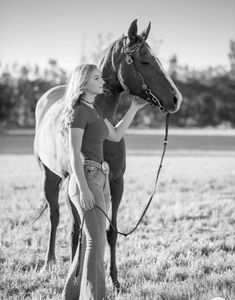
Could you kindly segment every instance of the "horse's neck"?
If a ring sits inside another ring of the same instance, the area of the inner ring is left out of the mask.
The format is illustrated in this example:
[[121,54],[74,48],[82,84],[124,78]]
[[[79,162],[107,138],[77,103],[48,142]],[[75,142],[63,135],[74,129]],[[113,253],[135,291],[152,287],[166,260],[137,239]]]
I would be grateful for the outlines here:
[[[107,50],[112,52],[110,53],[100,61],[99,66],[101,70],[103,79],[106,81],[104,87],[106,89],[110,92],[108,94],[97,95],[96,102],[103,112],[105,116],[109,121],[114,122],[116,113],[119,102],[119,98],[120,94],[123,90],[123,89],[118,79],[117,72],[119,62],[120,58],[120,44],[114,44]],[[118,49],[113,49],[116,47]],[[115,66],[114,64],[115,61]]]
[[118,107],[119,99],[119,94],[117,94],[113,96],[101,95],[97,95],[96,99],[96,103],[101,110],[105,117],[112,123],[114,122],[117,108]]

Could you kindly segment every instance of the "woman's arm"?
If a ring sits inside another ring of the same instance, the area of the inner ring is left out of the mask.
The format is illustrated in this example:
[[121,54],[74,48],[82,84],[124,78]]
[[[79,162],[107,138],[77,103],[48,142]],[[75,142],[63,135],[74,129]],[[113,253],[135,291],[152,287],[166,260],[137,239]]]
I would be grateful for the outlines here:
[[122,138],[124,134],[129,127],[134,118],[135,115],[138,110],[147,104],[147,102],[141,98],[136,96],[132,96],[132,101],[130,106],[128,110],[124,116],[115,127],[105,118],[104,120],[109,130],[109,134],[107,138],[107,139],[115,142],[119,142]]
[[69,131],[69,156],[72,170],[76,179],[76,181],[79,187],[80,193],[81,204],[85,210],[93,208],[95,201],[94,197],[88,186],[83,167],[83,164],[80,155],[81,148],[83,136],[84,134],[84,129],[80,128],[70,128]]
[[72,169],[74,173],[77,182],[78,182],[80,190],[88,187],[83,168],[82,160],[81,159],[80,154],[83,136],[84,134],[84,129],[80,128],[70,128],[69,131],[69,155]]

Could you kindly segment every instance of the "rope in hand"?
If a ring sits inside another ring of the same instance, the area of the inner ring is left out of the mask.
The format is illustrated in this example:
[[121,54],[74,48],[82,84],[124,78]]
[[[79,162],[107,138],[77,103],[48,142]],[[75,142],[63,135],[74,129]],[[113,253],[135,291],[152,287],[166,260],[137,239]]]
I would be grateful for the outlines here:
[[[154,186],[153,191],[147,204],[144,210],[137,223],[133,229],[126,233],[118,231],[116,227],[114,227],[114,226],[104,210],[97,205],[95,204],[96,207],[104,214],[108,221],[109,221],[110,225],[116,233],[122,235],[126,237],[135,231],[142,220],[151,202],[156,191],[157,184],[162,166],[164,156],[166,151],[168,135],[168,131],[170,118],[170,113],[166,113],[165,133],[164,141],[163,150],[160,162],[158,169]],[[78,267],[76,271],[76,278],[78,275],[81,257],[82,234],[82,233],[85,216],[86,211],[84,211],[82,221],[79,232],[79,252]]]

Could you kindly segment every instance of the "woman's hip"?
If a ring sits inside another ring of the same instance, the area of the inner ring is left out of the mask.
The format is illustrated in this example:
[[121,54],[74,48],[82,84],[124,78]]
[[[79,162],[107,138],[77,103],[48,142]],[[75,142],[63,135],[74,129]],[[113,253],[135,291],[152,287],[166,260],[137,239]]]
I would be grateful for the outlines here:
[[[86,179],[88,185],[96,200],[96,205],[102,204],[102,198],[104,198],[106,203],[106,208],[108,209],[110,205],[111,195],[109,181],[109,168],[106,168],[105,173],[102,169],[97,167],[96,162],[89,161],[87,164],[85,160],[85,163],[83,164],[84,172]],[[76,195],[80,196],[80,191],[74,172],[70,177],[68,190],[70,198]]]

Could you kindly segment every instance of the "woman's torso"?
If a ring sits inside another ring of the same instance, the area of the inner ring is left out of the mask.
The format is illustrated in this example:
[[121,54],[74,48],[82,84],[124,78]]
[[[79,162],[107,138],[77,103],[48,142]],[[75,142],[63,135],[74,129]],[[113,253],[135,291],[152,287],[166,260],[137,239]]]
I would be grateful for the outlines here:
[[[104,121],[104,116],[98,107],[94,103],[94,108],[89,107],[89,106],[82,102],[75,108],[74,117],[74,124],[76,124],[76,118],[81,117],[86,120],[86,125],[84,129],[84,134],[81,149],[81,155],[82,159],[87,159],[96,161],[100,163],[100,162],[104,161],[103,150],[103,142],[107,137],[109,132],[107,126]],[[76,127],[76,125],[70,127]]]

